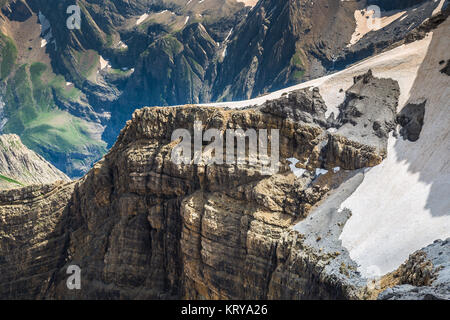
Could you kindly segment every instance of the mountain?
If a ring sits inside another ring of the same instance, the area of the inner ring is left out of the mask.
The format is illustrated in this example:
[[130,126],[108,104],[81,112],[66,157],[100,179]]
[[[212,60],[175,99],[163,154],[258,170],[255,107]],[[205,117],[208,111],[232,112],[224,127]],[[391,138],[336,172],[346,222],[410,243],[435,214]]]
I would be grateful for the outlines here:
[[[1,67],[0,99],[1,113],[0,127],[2,132],[18,134],[26,146],[35,151],[71,177],[81,177],[104,155],[116,139],[120,130],[135,109],[145,106],[162,106],[248,99],[336,71],[388,49],[415,31],[421,23],[446,6],[446,1],[339,1],[271,0],[251,1],[223,0],[193,1],[177,0],[113,0],[100,4],[93,0],[76,1],[80,11],[80,29],[69,29],[66,24],[69,17],[67,10],[75,2],[68,0],[55,2],[48,0],[6,0],[1,2],[0,21],[0,47]],[[374,4],[381,7],[381,29],[367,30],[362,28],[365,17],[370,14],[363,9]]]
[[[33,299],[359,299],[449,299],[450,203],[446,193],[450,176],[448,110],[450,78],[447,72],[450,22],[448,8],[423,23],[398,44],[372,57],[338,72],[247,101],[171,107],[148,107],[135,111],[109,152],[79,181],[0,192],[0,298]],[[279,172],[269,175],[261,175],[261,163],[250,163],[250,152],[245,154],[247,162],[230,164],[188,162],[180,165],[173,162],[172,152],[176,147],[171,134],[182,127],[193,137],[196,131],[215,128],[222,132],[228,129],[279,130],[280,145]],[[73,264],[82,269],[83,290],[67,290],[67,270]]]
[[0,135],[0,189],[7,189],[20,188],[26,185],[37,184],[49,184],[58,181],[62,181],[66,182],[71,180],[66,175],[57,169],[40,156],[23,145],[20,139],[17,135]]

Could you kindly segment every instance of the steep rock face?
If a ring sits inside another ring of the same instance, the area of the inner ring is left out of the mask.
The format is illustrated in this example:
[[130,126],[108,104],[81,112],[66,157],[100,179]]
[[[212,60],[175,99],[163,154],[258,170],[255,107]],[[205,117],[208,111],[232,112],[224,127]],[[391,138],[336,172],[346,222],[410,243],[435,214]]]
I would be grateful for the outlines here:
[[379,299],[384,300],[393,300],[397,299],[414,300],[450,300],[450,284],[449,263],[450,247],[449,245],[450,239],[438,240],[424,249],[418,251],[411,255],[406,263],[401,266],[395,273],[398,279],[398,285],[388,289],[380,294]]
[[[146,104],[151,105],[175,105],[180,101],[189,101],[193,103],[198,103],[209,99],[204,97],[203,88],[206,80],[206,70],[214,57],[216,50],[217,44],[209,34],[201,23],[197,23],[189,26],[174,37],[170,35],[158,40],[150,46],[142,56],[136,68],[137,70],[130,79],[124,100],[131,101],[136,105]],[[160,78],[163,74],[167,76],[164,80]]]
[[[10,209],[4,207],[0,208],[0,219],[2,226],[0,233],[0,267],[5,273],[0,285],[1,299],[9,298],[26,299],[44,297],[52,283],[53,273],[63,265],[68,238],[66,228],[68,224],[66,220],[67,205],[73,191],[73,183],[59,183],[52,185],[27,187],[20,190],[5,191],[0,195],[1,203],[10,205]],[[15,207],[21,210],[11,209]]]
[[[109,154],[82,179],[73,183],[36,187],[0,194],[0,257],[0,298],[87,298],[125,299],[148,298],[215,298],[282,299],[339,298],[356,299],[367,297],[366,282],[359,277],[343,248],[323,251],[308,241],[311,231],[292,232],[291,227],[308,216],[309,212],[325,198],[328,192],[335,190],[354,175],[353,170],[379,164],[384,156],[378,148],[353,141],[353,137],[334,134],[326,131],[328,125],[318,124],[311,119],[323,120],[324,104],[318,92],[307,89],[282,98],[283,104],[271,101],[260,107],[237,110],[203,107],[148,108],[136,111]],[[207,165],[177,165],[171,161],[171,152],[176,143],[171,140],[173,130],[183,128],[193,132],[195,121],[201,121],[207,128],[279,129],[281,169],[275,176],[261,175],[261,164]],[[68,265],[79,265],[82,270],[82,291],[69,291],[66,286]],[[299,158],[311,172],[300,179],[291,174],[284,159],[291,157]],[[314,172],[316,168],[336,166],[336,159],[340,159],[341,171],[318,177]],[[332,157],[327,157],[330,140],[339,139],[341,146],[335,149]],[[388,113],[396,104],[396,99],[378,106]],[[307,112],[312,115],[308,121],[301,120]],[[20,262],[22,267],[18,269],[10,268]],[[360,78],[354,86],[363,82]],[[384,80],[388,86],[392,80]],[[395,97],[395,86],[391,94]]]
[[[227,54],[222,65],[213,90],[215,99],[223,100],[240,99],[247,99],[268,91],[272,91],[307,78],[315,72],[315,76],[323,75],[324,69],[314,72],[320,63],[314,58],[320,50],[329,50],[335,52],[343,49],[348,41],[354,29],[353,23],[353,12],[359,6],[353,2],[349,5],[334,1],[319,1],[312,4],[304,0],[288,1],[277,1],[265,0],[260,2],[249,14],[247,19],[239,25],[237,30],[233,34],[231,41],[227,48]],[[340,35],[333,34],[339,25]]]
[[[279,1],[264,0],[259,2],[248,15],[247,19],[236,27],[227,46],[224,61],[218,67],[219,72],[212,88],[213,98],[220,101],[247,99],[297,83],[322,76],[331,70],[339,70],[382,51],[402,39],[431,16],[438,3],[431,1],[318,1],[313,2],[300,0],[290,1],[285,0]],[[392,10],[405,9],[404,13],[382,28],[370,30],[355,43],[350,42],[355,33],[359,35],[356,22],[364,9],[373,4],[380,5],[382,19],[387,19],[393,14]]]
[[71,181],[68,177],[40,156],[23,145],[20,139],[17,135],[0,135],[0,174],[2,177],[0,180],[0,189],[17,188],[24,185],[35,184],[42,184],[53,183],[56,181]]

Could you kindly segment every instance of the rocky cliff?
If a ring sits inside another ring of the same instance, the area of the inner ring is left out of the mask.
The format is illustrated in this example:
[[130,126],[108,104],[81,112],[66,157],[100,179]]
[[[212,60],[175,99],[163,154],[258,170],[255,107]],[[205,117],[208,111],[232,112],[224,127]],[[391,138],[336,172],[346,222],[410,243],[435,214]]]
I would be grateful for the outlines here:
[[0,189],[20,188],[21,186],[33,184],[44,184],[53,183],[56,181],[71,181],[68,177],[40,156],[23,145],[20,139],[17,135],[0,135]]
[[[365,168],[379,164],[385,158],[387,137],[395,120],[399,88],[394,80],[374,78],[371,72],[356,78],[341,108],[344,117],[325,117],[326,106],[318,90],[303,89],[260,106],[241,109],[189,106],[169,108],[146,108],[136,111],[111,150],[85,177],[75,182],[57,184],[0,193],[0,297],[24,299],[155,299],[178,298],[203,299],[361,299],[378,297],[378,293],[397,284],[420,285],[416,277],[408,277],[409,273],[420,274],[422,264],[408,263],[402,269],[403,280],[385,281],[375,287],[356,270],[357,266],[337,239],[351,213],[347,209],[333,214],[339,199],[358,187]],[[261,164],[193,164],[176,165],[171,159],[171,153],[176,144],[171,138],[173,130],[183,128],[193,133],[195,121],[201,121],[204,129],[280,129],[280,172],[270,176],[261,175]],[[82,289],[71,291],[66,287],[68,265],[78,265],[82,271]],[[300,178],[291,173],[287,158],[297,158],[305,171]],[[368,124],[363,135],[355,135],[347,126],[352,123],[356,126],[362,123]],[[378,108],[365,108],[368,104]]]

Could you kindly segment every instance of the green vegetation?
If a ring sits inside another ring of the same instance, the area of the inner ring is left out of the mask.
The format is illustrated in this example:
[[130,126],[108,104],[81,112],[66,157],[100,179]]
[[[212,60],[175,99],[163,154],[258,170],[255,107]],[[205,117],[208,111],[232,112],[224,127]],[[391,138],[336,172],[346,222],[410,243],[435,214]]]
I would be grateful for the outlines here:
[[291,65],[294,65],[300,67],[304,67],[301,57],[301,53],[300,52],[296,52],[291,59]]
[[52,150],[64,153],[78,151],[82,150],[84,146],[90,146],[97,149],[100,153],[106,151],[106,146],[103,142],[92,139],[89,133],[89,124],[85,121],[75,117],[64,111],[58,110],[54,110],[51,112],[43,112],[35,119],[27,124],[26,128],[22,134],[22,139],[23,143],[44,156],[47,150]]
[[58,96],[58,98],[62,100],[66,100],[75,101],[79,99],[81,95],[81,91],[76,88],[77,87],[72,86],[68,88],[65,78],[61,75],[57,75],[59,76],[54,77],[50,82],[51,87],[54,89],[54,93]]
[[178,39],[171,35],[166,35],[161,39],[160,44],[162,50],[168,55],[173,58],[174,57],[178,54],[184,49],[183,45]]
[[0,180],[1,180],[5,181],[9,183],[13,183],[21,186],[23,186],[25,185],[13,179],[7,177],[0,174]]
[[303,63],[302,57],[302,53],[303,52],[299,51],[292,56],[290,63],[294,70],[292,74],[293,79],[298,82],[302,80],[305,73],[305,67]]
[[96,140],[91,136],[89,123],[66,112],[58,109],[54,101],[56,94],[60,99],[73,100],[79,99],[80,91],[74,87],[67,89],[64,77],[55,75],[49,71],[49,67],[42,63],[34,63],[29,67],[25,64],[19,67],[13,77],[8,80],[5,98],[5,113],[8,120],[4,128],[4,133],[14,133],[19,135],[26,146],[50,160],[52,156],[47,152],[58,153],[83,153],[87,148],[91,151],[95,150],[99,154],[106,153],[106,143]]
[[121,76],[127,76],[132,72],[129,70],[124,70],[111,68],[109,71],[110,73],[115,74]]
[[1,48],[0,55],[2,60],[0,67],[1,68],[0,75],[0,80],[5,80],[10,74],[15,64],[17,57],[17,49],[12,39],[0,33],[0,40]]
[[98,65],[100,57],[98,53],[96,51],[92,50],[89,50],[85,51],[75,51],[74,54],[75,59],[77,67],[78,74],[84,79],[88,79],[93,73]]
[[293,78],[297,81],[298,81],[302,80],[303,76],[304,76],[305,72],[304,70],[297,70],[293,72]]

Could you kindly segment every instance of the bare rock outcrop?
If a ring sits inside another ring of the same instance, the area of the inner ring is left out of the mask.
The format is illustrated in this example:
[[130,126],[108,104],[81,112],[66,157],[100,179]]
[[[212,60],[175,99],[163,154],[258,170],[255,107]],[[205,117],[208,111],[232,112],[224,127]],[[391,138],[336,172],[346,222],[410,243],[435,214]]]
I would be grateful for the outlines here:
[[450,300],[450,275],[449,271],[450,239],[444,240],[437,240],[432,244],[425,248],[416,252],[410,256],[406,263],[401,266],[395,273],[398,279],[398,284],[395,286],[386,290],[380,294],[379,299],[386,300],[404,299],[405,300]]
[[42,157],[26,147],[22,142],[19,136],[12,134],[0,135],[0,189],[6,189],[17,188],[25,185],[53,183],[57,181],[71,181],[68,177]]

